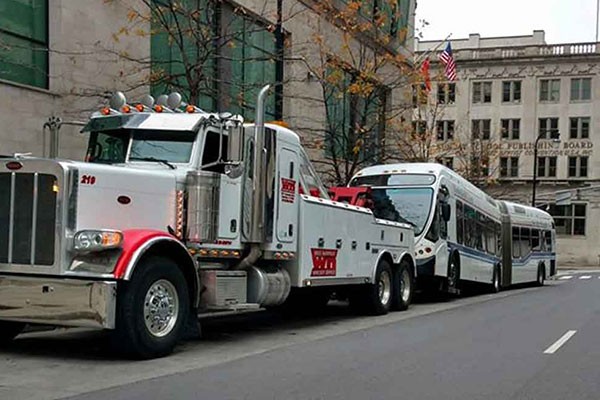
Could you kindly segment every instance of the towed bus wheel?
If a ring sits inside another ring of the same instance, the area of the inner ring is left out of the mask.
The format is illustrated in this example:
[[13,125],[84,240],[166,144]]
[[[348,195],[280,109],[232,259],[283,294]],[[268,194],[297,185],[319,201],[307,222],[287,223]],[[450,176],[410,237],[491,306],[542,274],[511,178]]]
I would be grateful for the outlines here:
[[455,256],[452,256],[449,261],[448,268],[448,275],[447,279],[448,291],[450,293],[459,294],[460,270],[460,266],[457,262]]
[[18,335],[21,333],[25,326],[25,323],[6,321],[0,321],[0,345],[7,343],[11,341]]
[[540,264],[538,267],[537,277],[536,284],[538,286],[543,286],[545,282],[545,269],[544,264]]
[[116,346],[125,352],[138,358],[147,359],[165,356],[171,353],[182,335],[189,310],[189,298],[187,286],[184,276],[175,263],[171,260],[159,257],[152,257],[143,261],[142,265],[138,265],[131,281],[126,282],[119,294],[117,324],[114,337]]
[[391,307],[393,294],[393,276],[390,264],[385,260],[380,260],[377,267],[374,284],[368,284],[366,288],[364,299],[367,312],[372,315],[382,315],[387,314]]
[[492,287],[492,293],[496,293],[500,292],[501,288],[500,281],[500,267],[501,266],[497,265],[494,268],[493,272]]
[[414,291],[414,280],[411,267],[406,262],[402,262],[397,270],[395,270],[393,274],[393,291],[392,310],[405,311],[411,304]]

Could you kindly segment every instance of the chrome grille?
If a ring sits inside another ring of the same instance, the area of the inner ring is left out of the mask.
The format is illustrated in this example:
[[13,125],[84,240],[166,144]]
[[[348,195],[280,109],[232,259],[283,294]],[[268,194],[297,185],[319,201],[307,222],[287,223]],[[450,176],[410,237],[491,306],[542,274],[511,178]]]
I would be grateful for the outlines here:
[[50,266],[54,264],[57,193],[57,179],[54,175],[37,173],[0,173],[0,263],[9,264],[34,265]]

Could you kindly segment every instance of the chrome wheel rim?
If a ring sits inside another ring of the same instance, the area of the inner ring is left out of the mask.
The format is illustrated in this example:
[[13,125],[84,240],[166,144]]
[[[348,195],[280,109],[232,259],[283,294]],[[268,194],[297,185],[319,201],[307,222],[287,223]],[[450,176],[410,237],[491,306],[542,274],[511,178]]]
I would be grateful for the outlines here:
[[408,302],[410,297],[411,289],[411,280],[410,275],[406,269],[404,269],[401,274],[400,283],[400,288],[401,298],[404,303]]
[[153,283],[147,291],[144,302],[144,322],[150,334],[156,337],[163,337],[169,334],[173,330],[178,319],[179,307],[179,300],[177,291],[173,284],[166,280],[162,279]]
[[389,303],[391,296],[391,279],[390,275],[388,271],[383,271],[380,275],[378,284],[378,288],[379,298],[382,305],[386,305]]

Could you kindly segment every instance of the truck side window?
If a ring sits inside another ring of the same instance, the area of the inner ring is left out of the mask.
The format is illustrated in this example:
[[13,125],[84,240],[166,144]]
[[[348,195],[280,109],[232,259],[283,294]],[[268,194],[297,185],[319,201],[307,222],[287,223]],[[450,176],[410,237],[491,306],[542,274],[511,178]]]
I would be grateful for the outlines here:
[[329,196],[323,186],[318,176],[311,166],[305,154],[302,152],[300,163],[300,175],[301,185],[303,192],[309,194],[313,196],[318,197],[329,199]]

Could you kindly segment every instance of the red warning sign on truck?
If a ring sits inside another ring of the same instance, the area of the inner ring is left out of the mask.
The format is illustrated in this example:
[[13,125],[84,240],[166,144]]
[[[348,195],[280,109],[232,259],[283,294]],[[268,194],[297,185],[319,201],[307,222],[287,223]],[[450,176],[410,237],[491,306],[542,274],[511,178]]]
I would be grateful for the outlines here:
[[321,249],[319,248],[315,249],[311,249],[313,268],[310,276],[320,277],[333,276],[337,275],[336,274],[337,264],[337,257],[338,249]]

